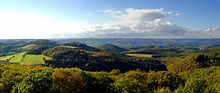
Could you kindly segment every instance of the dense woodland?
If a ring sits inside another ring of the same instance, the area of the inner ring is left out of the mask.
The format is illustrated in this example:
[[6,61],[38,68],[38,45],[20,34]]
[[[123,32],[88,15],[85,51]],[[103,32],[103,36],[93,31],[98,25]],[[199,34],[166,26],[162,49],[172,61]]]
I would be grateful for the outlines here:
[[[220,93],[220,48],[217,43],[219,41],[203,43],[206,41],[200,43],[188,42],[183,43],[178,40],[174,41],[161,41],[163,44],[153,44],[145,43],[140,45],[141,39],[138,45],[124,47],[115,43],[111,43],[99,45],[91,45],[91,43],[86,44],[77,41],[63,40],[61,43],[61,40],[8,40],[11,42],[1,41],[0,50],[1,54],[0,61],[1,59],[0,72],[0,93],[76,93]],[[26,55],[39,55],[43,56],[43,64],[35,63],[31,65],[23,64],[23,61],[19,62],[13,62],[10,60],[16,57],[18,53],[23,53],[20,58],[21,60],[30,57]]]

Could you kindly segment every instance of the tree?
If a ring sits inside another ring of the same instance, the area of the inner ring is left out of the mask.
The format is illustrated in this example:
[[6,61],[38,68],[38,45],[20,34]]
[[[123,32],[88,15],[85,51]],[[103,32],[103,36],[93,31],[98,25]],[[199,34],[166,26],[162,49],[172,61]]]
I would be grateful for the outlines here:
[[13,87],[12,93],[49,93],[50,91],[51,86],[52,88],[52,77],[51,79],[52,72],[48,70],[49,71],[45,70],[47,71],[41,71],[31,74],[28,76],[24,78],[22,82],[16,84],[15,87]]
[[83,78],[80,74],[76,73],[71,73],[67,71],[61,70],[55,70],[53,74],[53,79],[54,87],[62,93],[79,93],[83,91],[84,89],[84,82]]
[[119,79],[115,81],[114,86],[114,92],[119,93],[147,93],[151,92],[148,84],[146,81],[146,78],[147,74],[139,71],[131,71],[126,73],[125,74],[125,75],[121,77],[119,77]]

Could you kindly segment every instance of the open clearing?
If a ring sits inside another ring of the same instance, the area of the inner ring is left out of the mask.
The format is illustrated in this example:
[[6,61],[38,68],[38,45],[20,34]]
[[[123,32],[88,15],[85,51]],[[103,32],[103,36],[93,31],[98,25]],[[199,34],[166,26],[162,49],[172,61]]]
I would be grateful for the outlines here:
[[70,46],[66,46],[62,45],[58,47],[60,47],[71,48],[77,48],[79,47]]
[[128,56],[139,57],[151,58],[152,56],[152,54],[127,54]]
[[47,60],[51,60],[52,58],[42,55],[39,55],[27,54],[24,59],[22,63],[20,64],[31,65],[42,64],[46,64],[45,63],[43,59],[45,58]]
[[1,60],[5,61],[8,60],[14,56],[15,55],[7,55],[9,56],[4,56],[0,57],[0,61]]
[[15,56],[8,61],[12,62],[22,62],[23,56],[27,53],[23,52],[21,53],[16,54],[12,55]]
[[42,55],[27,54],[25,53],[27,52],[24,52],[15,54],[11,55],[5,56],[0,57],[0,60],[4,60],[5,61],[9,60],[9,62],[16,63],[18,63],[26,65],[34,65],[41,64],[45,64],[44,59],[43,61],[44,57],[46,60],[52,60],[52,58]]
[[27,45],[23,47],[20,48],[26,50],[34,49],[40,46],[36,45],[37,44],[30,44],[28,45]]

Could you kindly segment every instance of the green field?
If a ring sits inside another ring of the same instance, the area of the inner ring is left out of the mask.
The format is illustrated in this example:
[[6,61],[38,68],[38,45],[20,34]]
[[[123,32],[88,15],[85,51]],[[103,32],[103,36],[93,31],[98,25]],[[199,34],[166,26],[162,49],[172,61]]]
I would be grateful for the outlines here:
[[27,45],[23,47],[20,48],[26,50],[34,49],[38,47],[38,45],[34,44],[31,44]]
[[27,53],[23,52],[21,53],[16,54],[12,55],[15,56],[8,61],[12,62],[22,62],[23,56]]
[[58,47],[62,47],[71,48],[79,48],[77,47],[72,46],[68,46],[67,46],[62,45]]
[[129,56],[138,57],[151,58],[152,56],[152,54],[126,54]]
[[13,55],[4,56],[0,57],[0,60],[5,60],[3,61],[9,60],[9,62],[19,63],[27,65],[32,65],[41,64],[45,64],[44,60],[42,59],[45,58],[47,60],[51,60],[52,58],[42,55],[36,55],[30,54],[26,54],[26,52],[22,52],[22,53],[13,54]]
[[39,55],[27,54],[24,59],[22,63],[20,64],[30,65],[43,64],[45,64],[43,58],[45,58],[47,60],[51,60],[52,58],[42,55]]
[[7,55],[9,56],[4,56],[0,57],[0,61],[1,60],[5,61],[13,57],[15,55]]

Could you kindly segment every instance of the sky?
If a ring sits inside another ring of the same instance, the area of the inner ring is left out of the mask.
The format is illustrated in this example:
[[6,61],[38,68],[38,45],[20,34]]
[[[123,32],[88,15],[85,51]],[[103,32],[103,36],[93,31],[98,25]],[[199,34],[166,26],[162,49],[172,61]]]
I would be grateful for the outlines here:
[[0,39],[32,39],[67,38],[220,38],[220,0],[0,0]]

